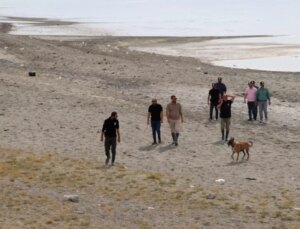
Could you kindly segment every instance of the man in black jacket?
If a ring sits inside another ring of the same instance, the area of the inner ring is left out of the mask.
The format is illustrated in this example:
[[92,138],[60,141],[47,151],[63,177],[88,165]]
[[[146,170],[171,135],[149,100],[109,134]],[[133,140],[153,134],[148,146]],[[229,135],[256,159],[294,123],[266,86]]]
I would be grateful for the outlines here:
[[[219,110],[220,109],[221,127],[222,139],[223,141],[227,141],[228,139],[230,127],[231,111],[231,105],[233,102],[236,96],[224,95],[222,99],[220,104],[218,106]],[[226,131],[226,137],[225,134],[225,129]],[[230,100],[228,99],[231,98]]]
[[120,144],[120,137],[118,117],[117,112],[112,112],[110,117],[104,121],[103,128],[102,127],[101,139],[99,140],[103,141],[103,136],[105,136],[105,149],[106,157],[107,157],[105,162],[106,166],[109,162],[110,158],[110,148],[112,153],[112,159],[111,164],[113,167],[115,160],[116,152],[117,140]]

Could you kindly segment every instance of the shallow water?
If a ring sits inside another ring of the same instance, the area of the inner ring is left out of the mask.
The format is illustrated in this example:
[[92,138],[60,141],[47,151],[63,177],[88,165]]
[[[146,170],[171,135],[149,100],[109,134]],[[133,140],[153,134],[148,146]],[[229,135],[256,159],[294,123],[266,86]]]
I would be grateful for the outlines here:
[[0,0],[0,18],[4,21],[11,16],[15,17],[46,18],[80,22],[80,25],[53,26],[41,26],[37,27],[27,23],[17,23],[13,34],[52,35],[86,35],[90,36],[97,35],[136,36],[204,36],[263,35],[289,35],[268,38],[246,39],[226,39],[217,41],[205,42],[204,44],[190,43],[179,46],[157,47],[147,47],[144,51],[154,51],[159,53],[175,55],[192,56],[213,64],[230,67],[285,71],[300,71],[299,49],[300,39],[299,13],[300,5],[299,0],[204,0],[163,0],[87,0],[83,1],[79,0]]
[[217,0],[187,0],[183,1],[173,0],[87,0],[41,0],[0,0],[0,16],[36,17],[78,21],[83,22],[94,28],[99,28],[110,31],[111,34],[116,35],[145,36],[206,36],[210,35],[214,36],[233,35],[258,35],[262,34],[275,35],[290,34],[300,33],[299,24],[300,15],[298,12],[300,8],[300,1],[296,0]]

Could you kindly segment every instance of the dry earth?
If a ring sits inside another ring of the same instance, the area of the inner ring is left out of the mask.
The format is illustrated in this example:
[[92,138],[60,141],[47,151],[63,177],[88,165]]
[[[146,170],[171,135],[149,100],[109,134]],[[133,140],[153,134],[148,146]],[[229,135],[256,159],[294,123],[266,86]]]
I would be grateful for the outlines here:
[[[99,37],[90,38],[13,36],[1,32],[0,37],[0,150],[1,201],[0,228],[240,228],[300,228],[300,164],[299,157],[300,115],[299,98],[300,74],[229,69],[207,65],[193,58],[165,56],[128,50],[129,46],[156,43],[184,42],[190,40],[204,40],[210,38],[153,38]],[[219,122],[208,123],[207,93],[211,85],[221,75],[230,92],[239,96],[233,106],[232,128],[230,135],[238,139],[254,141],[249,161],[231,162],[229,147],[220,143]],[[166,122],[162,127],[163,144],[152,148],[150,127],[146,125],[146,113],[152,97],[156,97],[165,108],[171,94],[176,94],[184,110],[185,121],[178,148],[170,147],[171,136]],[[247,109],[241,96],[249,80],[264,81],[272,93],[269,124],[247,123]],[[103,167],[104,159],[103,145],[99,141],[99,133],[103,121],[114,110],[119,112],[122,142],[118,147],[117,166],[109,168]],[[64,194],[79,194],[79,203],[63,202]],[[37,71],[37,77],[28,77],[28,71]],[[10,29],[9,25],[1,25],[1,31],[6,32]],[[222,186],[214,181],[220,178],[226,179]]]

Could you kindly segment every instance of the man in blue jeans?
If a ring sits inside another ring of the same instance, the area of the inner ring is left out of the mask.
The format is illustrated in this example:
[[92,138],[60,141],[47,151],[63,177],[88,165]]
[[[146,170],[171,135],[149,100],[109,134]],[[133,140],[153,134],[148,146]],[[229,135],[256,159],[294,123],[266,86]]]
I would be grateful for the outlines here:
[[150,116],[151,118],[151,125],[152,129],[153,141],[152,145],[153,145],[157,144],[156,135],[157,133],[158,139],[158,143],[161,143],[161,139],[160,128],[162,122],[163,124],[163,109],[161,105],[157,103],[157,99],[153,98],[155,99],[152,99],[152,103],[149,107],[148,110],[147,123],[149,126],[150,122]]

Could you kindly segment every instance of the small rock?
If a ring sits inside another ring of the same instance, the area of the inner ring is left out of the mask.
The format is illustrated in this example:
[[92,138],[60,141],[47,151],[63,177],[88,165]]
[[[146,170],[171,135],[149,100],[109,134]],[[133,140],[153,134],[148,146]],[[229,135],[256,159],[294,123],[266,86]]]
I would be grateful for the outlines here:
[[79,202],[79,196],[77,195],[64,195],[64,199],[65,201],[76,202],[76,203]]
[[206,198],[207,199],[215,199],[216,197],[216,195],[215,194],[211,194],[211,193],[207,195]]
[[27,74],[31,77],[32,77],[36,76],[36,72],[35,71],[31,71]]
[[225,179],[220,178],[222,179],[217,179],[216,182],[223,185],[225,183]]
[[204,74],[208,74],[208,72],[204,72]]

